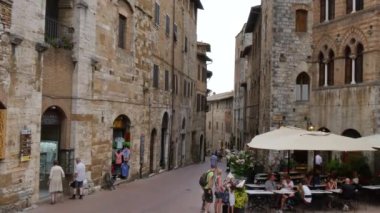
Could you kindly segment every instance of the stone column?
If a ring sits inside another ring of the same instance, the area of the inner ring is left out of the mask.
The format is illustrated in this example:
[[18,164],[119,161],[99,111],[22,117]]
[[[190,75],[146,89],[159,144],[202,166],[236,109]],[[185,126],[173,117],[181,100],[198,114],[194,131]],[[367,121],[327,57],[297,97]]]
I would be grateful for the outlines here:
[[325,74],[324,83],[324,87],[327,87],[328,85],[328,62],[326,61],[324,61],[324,76]]
[[356,55],[351,55],[350,57],[352,61],[352,68],[351,66],[352,75],[351,73],[352,77],[351,84],[356,84],[355,79],[355,71],[356,73],[355,68],[355,63]]
[[352,13],[356,12],[356,0],[352,0],[352,5],[353,5],[352,9]]
[[329,16],[329,0],[325,0],[325,21],[326,23],[329,19],[328,14]]

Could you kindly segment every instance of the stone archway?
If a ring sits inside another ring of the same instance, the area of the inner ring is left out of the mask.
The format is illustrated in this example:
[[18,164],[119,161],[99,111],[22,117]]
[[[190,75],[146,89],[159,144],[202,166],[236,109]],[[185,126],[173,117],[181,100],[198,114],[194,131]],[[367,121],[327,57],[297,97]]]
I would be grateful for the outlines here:
[[[167,135],[168,131],[169,117],[167,112],[165,112],[163,116],[161,128],[161,148],[160,165],[163,170],[166,166],[166,162],[165,156],[167,152],[166,151],[166,145]],[[171,165],[170,159],[169,163],[169,167],[171,167],[172,163]],[[170,155],[172,154],[170,153],[169,153]]]
[[155,166],[154,164],[155,160],[154,162],[155,156],[154,158],[155,154],[155,143],[157,134],[157,130],[154,128],[151,133],[150,144],[150,160],[149,169],[150,173],[153,173],[154,171],[154,166]]
[[64,131],[66,123],[67,118],[64,112],[60,107],[54,105],[49,107],[48,107],[42,115],[41,122],[41,129],[40,152],[40,167],[39,186],[40,198],[48,196],[48,183],[50,170],[53,165],[54,161],[59,161],[65,171],[70,168],[65,168],[70,166],[70,162],[62,162],[60,153],[62,147],[64,143]]
[[[344,152],[341,157],[341,160],[346,163],[350,162],[350,160],[354,158],[358,158],[362,156],[363,156],[362,152]],[[357,130],[353,129],[347,129],[343,131],[342,135],[347,137],[356,138],[360,138],[361,136],[361,135]]]
[[[118,151],[123,152],[124,159],[125,158],[129,158],[130,150],[132,146],[131,137],[131,122],[128,116],[121,114],[114,120],[112,128],[113,134],[112,139],[112,156],[113,174],[111,174],[115,177],[119,175],[120,177],[125,178],[125,177],[121,175],[121,164],[115,161],[115,155]],[[129,161],[130,163],[130,158]]]

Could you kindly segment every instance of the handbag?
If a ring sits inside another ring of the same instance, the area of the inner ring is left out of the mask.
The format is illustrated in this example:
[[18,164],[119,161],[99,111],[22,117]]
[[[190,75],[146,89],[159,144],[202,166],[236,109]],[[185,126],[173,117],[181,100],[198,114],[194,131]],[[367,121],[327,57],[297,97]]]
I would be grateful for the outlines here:
[[71,188],[76,188],[76,181],[75,180],[71,182],[70,185]]

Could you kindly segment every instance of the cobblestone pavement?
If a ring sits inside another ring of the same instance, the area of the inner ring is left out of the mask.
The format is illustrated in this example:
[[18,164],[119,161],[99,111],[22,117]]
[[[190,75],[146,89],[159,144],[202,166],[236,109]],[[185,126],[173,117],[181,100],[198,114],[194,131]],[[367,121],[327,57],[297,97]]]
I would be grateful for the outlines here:
[[[82,200],[66,200],[52,205],[45,203],[27,211],[30,213],[68,213],[66,212],[75,213],[75,212],[82,213],[121,213],[119,212],[128,213],[195,213],[200,212],[202,191],[198,183],[199,177],[203,171],[207,170],[209,166],[208,162],[205,163],[193,165],[159,174],[149,178],[139,180],[125,184],[122,184],[116,187],[118,189],[111,191],[103,190],[87,196]],[[359,210],[354,212],[380,212],[380,207],[366,206],[360,206]],[[331,212],[342,212],[340,211],[328,211]]]

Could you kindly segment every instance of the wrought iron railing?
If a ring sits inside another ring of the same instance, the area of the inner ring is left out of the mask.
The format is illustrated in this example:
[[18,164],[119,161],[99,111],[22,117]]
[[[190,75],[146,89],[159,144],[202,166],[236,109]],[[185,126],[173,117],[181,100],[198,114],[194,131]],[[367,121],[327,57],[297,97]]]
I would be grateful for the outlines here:
[[75,28],[69,27],[60,23],[56,20],[48,17],[46,17],[45,22],[45,42],[50,43],[53,47],[57,48],[72,49],[73,45],[73,37],[74,29]]

